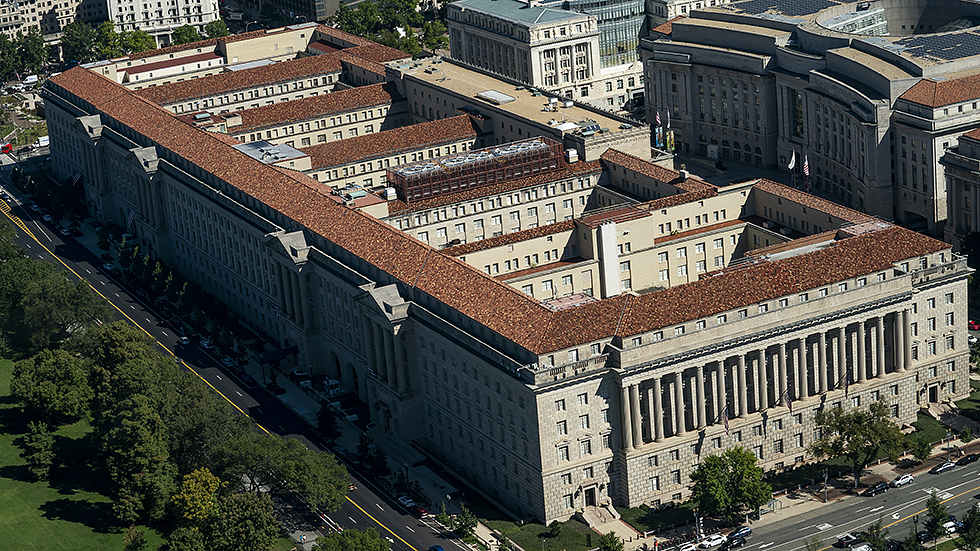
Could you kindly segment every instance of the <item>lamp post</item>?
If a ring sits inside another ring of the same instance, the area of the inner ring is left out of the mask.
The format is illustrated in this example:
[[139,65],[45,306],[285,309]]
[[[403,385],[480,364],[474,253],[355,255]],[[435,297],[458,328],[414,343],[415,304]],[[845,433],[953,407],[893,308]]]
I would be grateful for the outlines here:
[[257,21],[250,21],[245,24],[245,31],[247,34],[248,30],[248,26],[251,24],[257,23]]
[[828,493],[827,495],[828,490],[827,486],[828,478],[828,472],[824,469],[823,475],[824,483],[825,503],[829,502],[828,501]]
[[947,464],[950,460],[950,458],[951,448],[950,450],[951,436],[952,434],[950,430],[947,430]]
[[296,15],[295,18],[296,19],[302,18],[304,23],[308,22],[308,21],[306,16],[301,14],[302,15]]

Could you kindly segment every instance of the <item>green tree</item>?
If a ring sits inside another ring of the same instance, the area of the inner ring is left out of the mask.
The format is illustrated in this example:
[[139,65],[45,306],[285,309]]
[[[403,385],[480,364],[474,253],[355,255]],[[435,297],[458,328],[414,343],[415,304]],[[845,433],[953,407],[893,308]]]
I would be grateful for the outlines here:
[[621,538],[614,532],[610,532],[606,534],[600,535],[597,541],[597,548],[601,551],[624,551],[624,544]]
[[198,529],[186,527],[178,527],[168,536],[166,550],[169,551],[208,551],[208,547],[203,533]]
[[914,458],[921,462],[929,459],[932,453],[932,446],[930,443],[923,440],[915,439],[911,439],[911,450]]
[[810,452],[817,456],[846,457],[851,461],[855,485],[858,486],[862,470],[883,451],[895,462],[903,449],[904,438],[899,428],[891,418],[888,407],[883,401],[877,401],[865,409],[846,410],[840,407],[833,407],[819,411],[815,414],[815,422],[824,436],[810,446]]
[[980,507],[975,505],[967,511],[962,520],[963,527],[959,535],[964,547],[972,551],[980,548]]
[[0,262],[24,257],[25,253],[22,247],[14,242],[15,234],[14,226],[11,224],[2,224],[0,227]]
[[558,538],[564,525],[563,523],[555,519],[549,526],[548,536],[552,538]]
[[156,40],[148,33],[142,30],[126,31],[122,35],[123,47],[127,53],[133,53],[151,50],[157,48]]
[[475,529],[479,521],[477,517],[464,505],[460,505],[460,514],[453,518],[452,519],[452,528],[462,539],[466,539],[472,536]]
[[348,490],[350,479],[344,467],[338,465],[332,454],[317,453],[307,448],[299,441],[253,431],[229,440],[220,450],[217,458],[218,474],[224,480],[243,480],[246,491],[259,492],[262,486],[269,486],[274,492],[294,491],[313,507],[319,507],[326,511],[335,511],[339,508]]
[[903,540],[902,551],[925,551],[925,547],[919,542],[914,526],[910,528],[909,535]]
[[448,47],[449,41],[447,34],[447,30],[445,26],[441,21],[427,21],[422,28],[423,40],[425,47],[431,50],[439,49]]
[[938,496],[934,488],[926,503],[927,509],[927,518],[923,526],[935,542],[940,537],[945,536],[945,529],[943,526],[948,520],[948,511],[946,506]]
[[97,58],[101,60],[110,59],[122,56],[126,53],[122,37],[115,29],[114,22],[110,20],[102,23],[97,27],[96,31],[95,48],[97,52]]
[[63,54],[62,57],[67,61],[76,61],[79,63],[86,63],[96,60],[95,52],[96,32],[89,24],[82,22],[76,21],[67,25],[63,30],[61,45]]
[[172,501],[175,506],[177,516],[179,521],[189,526],[199,527],[218,512],[218,492],[223,485],[222,481],[211,473],[206,467],[202,467],[184,476],[179,492],[172,497]]
[[186,24],[174,30],[173,37],[173,44],[177,45],[189,43],[201,40],[201,37],[195,28]]
[[389,541],[383,538],[374,528],[369,527],[362,531],[351,529],[346,529],[339,532],[332,532],[317,539],[314,550],[325,551],[346,551],[355,549],[359,551],[389,551],[390,547]]
[[692,498],[697,502],[702,514],[709,515],[722,514],[729,519],[734,519],[744,506],[750,509],[755,509],[771,500],[771,487],[761,480],[762,470],[758,465],[755,454],[740,446],[736,446],[719,455],[708,456],[690,474],[692,485]]
[[31,421],[28,425],[28,432],[24,437],[22,455],[32,476],[37,480],[45,480],[49,478],[54,459],[53,445],[54,441],[53,436],[45,424]]
[[968,443],[972,441],[973,437],[971,429],[967,426],[968,427],[964,427],[960,434],[960,440],[964,443]]
[[266,551],[272,547],[280,532],[280,523],[275,519],[272,503],[267,494],[245,493],[222,497],[219,501],[218,514],[211,517],[203,531],[208,545],[210,551]]
[[867,544],[871,546],[872,551],[886,551],[888,544],[888,530],[882,528],[882,520],[880,517],[877,521],[869,525],[866,530],[864,539]]
[[38,73],[48,58],[48,47],[44,44],[44,39],[40,32],[38,27],[34,26],[29,28],[26,34],[18,30],[15,42],[17,47],[16,68],[21,71],[30,74]]
[[138,530],[135,525],[131,525],[124,536],[124,551],[144,551],[148,548],[149,544],[145,537],[144,531]]
[[88,378],[88,372],[82,360],[65,350],[46,350],[41,351],[34,357],[22,360],[15,365],[12,380],[10,384],[11,394],[17,399],[28,418],[36,419],[53,426],[69,424],[79,420],[88,413],[93,394]]
[[0,80],[6,81],[13,75],[16,68],[15,63],[17,46],[15,42],[12,42],[6,34],[0,33]]
[[226,23],[221,19],[216,19],[205,25],[204,31],[208,38],[217,38],[229,36],[229,32]]

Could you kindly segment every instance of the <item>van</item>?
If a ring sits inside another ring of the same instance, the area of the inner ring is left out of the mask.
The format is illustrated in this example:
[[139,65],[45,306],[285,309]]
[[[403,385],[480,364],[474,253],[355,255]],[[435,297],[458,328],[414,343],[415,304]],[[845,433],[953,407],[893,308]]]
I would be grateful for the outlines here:
[[341,384],[339,380],[330,379],[325,382],[325,389],[329,397],[342,393]]
[[25,77],[23,81],[23,84],[27,86],[33,85],[38,83],[39,78],[35,75],[30,75],[26,77]]
[[35,150],[40,148],[49,146],[49,136],[42,136],[37,139],[32,146]]

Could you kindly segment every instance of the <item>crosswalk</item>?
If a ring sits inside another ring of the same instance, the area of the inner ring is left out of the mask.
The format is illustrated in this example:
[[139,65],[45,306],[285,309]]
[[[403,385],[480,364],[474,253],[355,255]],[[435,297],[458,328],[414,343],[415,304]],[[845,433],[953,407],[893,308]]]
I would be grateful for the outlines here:
[[953,497],[953,494],[946,491],[942,491],[934,487],[928,488],[920,488],[916,491],[927,493],[926,494],[931,496],[934,491],[939,499],[944,501]]

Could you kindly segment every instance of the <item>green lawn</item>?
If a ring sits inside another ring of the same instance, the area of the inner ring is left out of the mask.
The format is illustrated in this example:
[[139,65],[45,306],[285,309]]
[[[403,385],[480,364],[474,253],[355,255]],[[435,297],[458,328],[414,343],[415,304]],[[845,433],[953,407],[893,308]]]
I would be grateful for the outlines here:
[[934,419],[924,414],[918,413],[918,420],[912,424],[916,428],[916,432],[912,433],[910,437],[917,440],[931,443],[945,439],[947,432],[947,427]]
[[976,421],[980,421],[980,390],[977,389],[980,385],[977,381],[971,380],[971,387],[973,390],[968,398],[957,402],[956,405],[960,410],[962,414]]
[[674,526],[681,526],[688,522],[693,522],[693,509],[694,505],[692,501],[687,501],[674,508],[662,511],[654,511],[643,505],[631,508],[617,507],[617,511],[620,513],[622,520],[640,532],[665,529]]
[[[86,550],[123,550],[123,531],[114,525],[110,499],[86,487],[87,478],[84,469],[63,469],[51,484],[30,481],[17,444],[22,431],[18,410],[8,395],[13,363],[7,360],[0,360],[0,512],[0,541],[4,549],[81,551]],[[61,429],[56,434],[56,448],[70,463],[73,450],[78,449],[89,429],[87,423],[83,422]],[[159,534],[148,529],[145,534],[153,551],[164,542]]]
[[[594,548],[598,537],[597,533],[581,522],[572,519],[564,523],[557,537],[550,537],[549,528],[542,524],[530,523],[519,525],[513,522],[501,520],[483,520],[486,525],[502,533],[525,550],[533,550],[542,549],[546,551],[587,551]],[[587,543],[591,536],[592,544]]]

